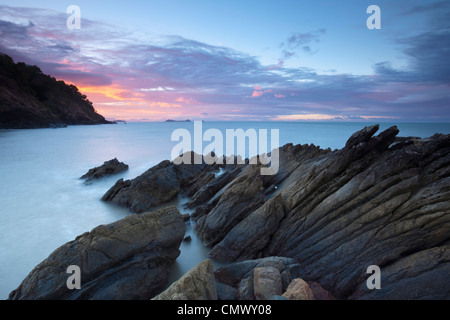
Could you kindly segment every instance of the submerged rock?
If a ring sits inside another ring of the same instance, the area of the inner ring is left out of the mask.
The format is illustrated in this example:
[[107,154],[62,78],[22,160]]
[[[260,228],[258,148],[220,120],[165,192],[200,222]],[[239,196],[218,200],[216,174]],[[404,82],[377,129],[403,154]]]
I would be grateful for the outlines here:
[[[180,253],[179,248],[185,232],[185,226],[182,216],[176,208],[172,207],[138,215],[134,214],[111,224],[99,226],[56,249],[50,256],[33,269],[16,290],[10,293],[9,299],[13,300],[62,299],[66,300],[85,299],[150,299],[162,290],[167,282],[170,267]],[[65,272],[70,265],[77,265],[81,271],[81,289],[69,290],[65,283],[70,275]]]
[[103,177],[120,173],[126,171],[130,167],[124,163],[117,160],[115,157],[114,159],[107,161],[102,165],[89,170],[89,171],[79,179],[85,179],[85,183],[88,184],[92,183],[95,180]]

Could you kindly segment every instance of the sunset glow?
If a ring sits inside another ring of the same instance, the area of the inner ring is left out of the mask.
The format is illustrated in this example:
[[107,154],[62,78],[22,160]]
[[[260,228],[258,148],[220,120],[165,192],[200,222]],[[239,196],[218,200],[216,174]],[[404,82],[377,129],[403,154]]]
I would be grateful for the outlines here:
[[[381,30],[369,30],[366,26],[366,5],[356,0],[341,2],[313,2],[284,0],[282,5],[270,1],[256,2],[252,1],[234,2],[228,6],[213,2],[175,1],[170,5],[161,1],[138,1],[132,6],[113,4],[103,5],[83,0],[76,3],[82,10],[80,30],[70,30],[65,26],[68,16],[60,2],[49,1],[41,8],[33,1],[2,1],[0,8],[0,51],[10,55],[14,60],[37,65],[47,74],[76,86],[93,103],[96,110],[108,118],[135,121],[160,121],[169,118],[177,119],[291,121],[368,121],[373,119],[407,121],[448,121],[450,70],[439,62],[448,59],[450,29],[448,19],[450,4],[443,1],[411,2],[379,0],[377,4],[383,9],[383,22]],[[230,17],[240,25],[229,25]],[[335,17],[334,12],[341,12],[343,16]]]

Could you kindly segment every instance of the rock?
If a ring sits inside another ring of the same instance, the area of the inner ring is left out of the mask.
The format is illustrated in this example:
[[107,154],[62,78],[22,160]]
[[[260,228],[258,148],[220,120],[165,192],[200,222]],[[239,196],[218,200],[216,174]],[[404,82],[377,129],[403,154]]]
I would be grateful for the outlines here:
[[191,208],[203,203],[209,200],[218,192],[235,178],[241,171],[243,167],[236,167],[226,171],[218,177],[212,181],[205,185],[200,189],[192,196],[192,200],[187,204],[187,207]]
[[[432,248],[408,255],[398,260],[391,264],[381,268],[381,290],[369,290],[365,282],[362,282],[349,299],[376,299],[383,300],[387,299],[396,300],[402,300],[406,297],[414,297],[415,299],[432,300],[448,300],[450,297],[450,284],[449,280],[450,270],[450,242],[444,245]],[[366,279],[368,278],[369,274],[367,274]]]
[[[295,259],[283,257],[267,257],[259,259],[242,261],[230,264],[226,266],[219,268],[215,271],[215,276],[218,281],[233,287],[237,287],[242,280],[249,277],[253,277],[255,268],[260,267],[274,267],[281,273],[287,271],[287,274],[296,277],[300,275],[297,267],[298,265]],[[288,280],[290,284],[291,279]]]
[[[156,206],[166,203],[177,197],[182,189],[186,188],[202,174],[214,169],[206,164],[177,164],[166,160],[153,167],[134,179],[124,181],[121,179],[111,188],[105,194],[102,198],[103,201],[111,202],[120,206],[128,208],[133,212],[140,213],[151,210]],[[192,152],[189,156],[193,157],[198,156]]]
[[235,300],[237,295],[237,290],[233,287],[227,285],[216,281],[216,285],[218,300]]
[[152,299],[154,300],[217,300],[217,292],[213,269],[212,260],[207,259],[189,271],[162,293],[161,293]]
[[253,281],[254,285],[254,293],[256,300],[268,300],[271,296],[276,295],[281,295],[282,291],[282,281],[281,276],[279,270],[273,267],[259,267],[254,269],[254,277]]
[[255,300],[254,289],[254,278],[253,276],[249,276],[249,277],[242,279],[238,286],[238,288],[236,296],[238,300]]
[[216,261],[235,261],[248,260],[256,258],[256,254],[266,247],[275,231],[278,229],[279,223],[284,216],[281,194],[268,201],[249,215],[235,226],[225,237],[225,238],[210,251],[209,256]]
[[183,220],[186,222],[190,220],[191,219],[191,215],[188,213],[184,214],[183,215]]
[[[46,299],[53,300],[60,299],[65,300],[88,299],[106,300],[127,299],[149,299],[161,291],[167,282],[170,267],[180,253],[179,248],[185,232],[185,225],[181,215],[175,207],[171,207],[138,215],[134,214],[111,224],[99,226],[56,249],[50,256],[33,269],[16,290],[10,293],[9,300],[37,300]],[[81,274],[81,290],[69,290],[66,285],[66,281],[70,275],[65,272],[70,265],[80,266]]]
[[314,300],[313,290],[309,287],[308,283],[303,280],[299,278],[295,278],[297,279],[292,280],[283,296],[284,297],[290,300]]
[[261,181],[259,178],[243,176],[237,178],[234,184],[228,187],[226,191],[221,196],[216,206],[207,214],[198,218],[195,225],[195,229],[198,233],[199,237],[204,241],[207,246],[212,246],[221,241],[232,228],[246,217],[255,209],[261,205],[263,201],[263,197]]
[[[450,240],[450,177],[450,135],[437,134],[429,138],[397,138],[398,128],[394,126],[375,136],[380,127],[376,125],[365,128],[351,136],[342,150],[323,150],[315,146],[297,146],[287,145],[280,148],[280,172],[273,176],[260,176],[258,165],[246,165],[235,179],[230,182],[217,204],[203,204],[197,209],[200,222],[198,228],[207,244],[214,246],[209,255],[215,259],[234,261],[274,256],[284,256],[294,258],[297,262],[297,273],[301,273],[301,278],[316,282],[325,287],[338,299],[378,298],[399,297],[403,299],[411,299],[423,297],[445,297],[450,291],[442,280],[442,276],[449,267],[450,262],[437,255],[432,257],[431,270],[420,261],[432,247],[437,252],[446,252],[446,246]],[[364,292],[367,267],[373,264],[390,268],[391,275],[384,280],[386,287],[398,289],[376,291]],[[254,182],[259,179],[264,200],[253,204],[253,209],[234,220],[232,208],[240,201],[248,202],[250,181]],[[405,265],[403,261],[409,261],[415,270],[410,272],[418,282],[430,288],[426,293],[398,287],[405,274],[404,269],[392,267]],[[268,211],[269,201],[280,196],[284,215],[277,216],[262,214]],[[241,192],[231,195],[231,190],[239,186]],[[262,228],[257,228],[261,221],[267,221]],[[218,235],[220,223],[225,226]]]
[[314,300],[335,300],[335,299],[331,294],[331,293],[322,287],[319,283],[311,281],[307,281],[307,283],[313,292]]
[[107,176],[120,173],[125,171],[128,170],[128,165],[118,161],[116,157],[114,159],[107,161],[101,166],[91,169],[84,175],[79,179],[86,179],[85,182],[87,184],[92,183],[94,180]]
[[190,235],[189,235],[185,237],[184,236],[183,242],[190,242],[192,240]]
[[[313,158],[299,165],[283,183],[281,193],[285,215],[269,244],[260,255],[282,255],[295,258],[301,266],[302,278],[318,282],[332,292],[335,297],[342,299],[350,297],[354,299],[385,298],[414,299],[426,296],[446,296],[450,291],[442,281],[441,272],[449,267],[450,262],[443,260],[441,264],[430,263],[431,268],[420,263],[421,253],[434,247],[438,250],[445,250],[443,243],[450,240],[450,191],[447,187],[450,183],[450,135],[439,135],[425,139],[399,140],[394,137],[398,132],[397,127],[391,127],[377,136],[373,136],[379,126],[373,126],[354,134],[343,149]],[[426,295],[402,285],[405,274],[401,269],[392,269],[390,277],[383,279],[384,286],[397,289],[390,291],[386,290],[365,292],[359,288],[363,288],[367,279],[366,268],[371,265],[392,266],[408,259],[417,279],[426,279],[427,287],[432,289]],[[439,260],[435,255],[433,261]]]

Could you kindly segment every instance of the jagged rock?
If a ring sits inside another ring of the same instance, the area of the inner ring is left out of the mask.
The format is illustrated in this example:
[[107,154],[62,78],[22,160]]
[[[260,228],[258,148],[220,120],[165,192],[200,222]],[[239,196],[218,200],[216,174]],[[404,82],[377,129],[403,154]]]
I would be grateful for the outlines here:
[[[434,296],[446,296],[449,292],[436,272],[432,272],[416,261],[420,252],[441,244],[450,238],[450,147],[450,135],[440,135],[430,138],[396,143],[391,147],[399,130],[395,127],[390,128],[375,137],[371,136],[378,130],[378,126],[373,126],[354,134],[343,149],[304,162],[286,179],[281,193],[286,214],[263,255],[282,255],[295,258],[301,266],[304,278],[318,282],[339,298],[366,298],[379,296],[386,298],[393,296],[404,299],[412,299],[421,297],[417,291],[399,288],[404,276],[400,271],[383,280],[385,285],[397,288],[395,295],[386,290],[369,292],[355,291],[360,285],[364,285],[367,278],[366,267],[376,264],[382,268],[409,257],[417,275],[427,273],[428,286],[441,289],[434,291]],[[443,261],[437,270],[449,269],[449,262]]]
[[154,300],[217,300],[217,295],[216,284],[214,276],[212,261],[208,259],[193,268],[184,275],[163,292],[152,299]]
[[[67,243],[57,249],[46,259],[33,269],[16,290],[10,293],[9,299],[13,300],[22,299],[28,300],[47,299],[53,300],[58,299],[70,300],[79,299],[150,299],[161,290],[168,280],[169,268],[180,253],[179,248],[185,232],[185,225],[181,215],[175,207],[171,207],[138,215],[134,214],[111,224],[98,226],[91,231],[78,236],[75,240]],[[81,271],[81,290],[69,290],[65,284],[69,276],[66,271],[69,265],[77,265]]]
[[263,201],[263,197],[261,180],[257,177],[239,176],[232,185],[230,185],[220,198],[217,204],[209,213],[198,218],[195,225],[195,229],[198,233],[200,238],[204,241],[207,246],[211,246],[216,244],[221,241],[232,228],[246,217],[255,209],[261,205]]
[[432,248],[412,254],[398,260],[391,264],[381,268],[381,290],[369,290],[364,281],[350,297],[350,299],[391,299],[402,300],[406,297],[413,297],[416,299],[441,300],[446,300],[450,299],[450,284],[449,280],[450,270],[450,244]]
[[308,283],[301,279],[297,278],[292,280],[292,281],[289,285],[286,291],[282,296],[285,297],[290,300],[314,300],[314,295],[312,290],[308,284]]
[[125,171],[128,170],[128,165],[118,161],[117,158],[104,162],[104,164],[98,167],[91,169],[84,175],[79,179],[86,179],[85,182],[87,184],[92,183],[94,180],[107,176],[120,173]]
[[212,181],[205,185],[194,194],[191,201],[187,203],[187,207],[191,208],[203,203],[209,200],[220,190],[224,187],[236,177],[241,171],[243,167],[236,167],[226,171],[218,177]]
[[[200,218],[199,232],[205,232],[205,221],[214,219],[228,224],[219,237],[202,236],[207,244],[214,246],[209,255],[215,259],[237,261],[248,258],[283,256],[294,258],[297,262],[302,278],[321,286],[327,293],[323,298],[393,298],[407,299],[437,297],[448,297],[450,290],[441,277],[448,273],[450,262],[443,258],[446,254],[428,256],[431,249],[435,252],[447,252],[446,246],[450,240],[450,135],[437,134],[429,138],[404,137],[397,138],[398,128],[394,126],[375,136],[380,126],[374,125],[363,129],[350,137],[343,149],[333,151],[321,149],[313,145],[295,146],[289,144],[280,148],[280,170],[275,176],[259,176],[259,165],[247,165],[228,186],[218,201],[201,204],[196,213]],[[241,183],[249,183],[251,176],[251,181],[260,180],[266,203],[259,202],[253,206],[253,210],[230,223],[231,210],[240,200],[248,202],[245,188],[233,198],[226,197],[227,192]],[[258,232],[253,226],[264,220],[264,215],[254,214],[265,210],[268,203],[267,199],[282,197],[283,217],[271,220],[262,228],[268,232]],[[366,268],[374,263],[390,274],[382,281],[388,290],[363,291],[367,277]],[[405,260],[413,266],[407,273],[427,290],[408,290],[406,285],[399,287],[403,283],[406,272],[398,266],[405,266]],[[428,268],[420,261],[425,256],[432,260]],[[284,273],[283,284],[290,275]]]
[[[121,179],[111,188],[105,194],[102,198],[103,201],[111,202],[120,206],[129,208],[132,212],[141,213],[152,209],[156,206],[163,204],[177,197],[180,191],[188,186],[201,174],[213,170],[212,167],[205,164],[177,164],[166,160],[153,167],[134,179],[125,181]],[[197,156],[192,152],[191,157]]]
[[226,235],[224,239],[211,250],[209,254],[212,259],[219,261],[235,261],[248,260],[256,258],[256,254],[266,247],[269,242],[274,232],[278,229],[279,223],[284,216],[281,194],[269,200],[263,205],[254,211],[238,224]]
[[254,269],[254,276],[253,281],[254,289],[254,293],[256,300],[268,300],[271,296],[276,295],[281,295],[282,291],[282,282],[281,275],[278,269],[273,267],[258,267]]

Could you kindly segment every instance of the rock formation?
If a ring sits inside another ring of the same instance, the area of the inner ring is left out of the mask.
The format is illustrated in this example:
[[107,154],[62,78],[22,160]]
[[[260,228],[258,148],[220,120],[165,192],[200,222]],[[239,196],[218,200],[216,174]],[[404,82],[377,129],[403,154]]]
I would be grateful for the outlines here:
[[[210,174],[215,168],[204,163],[200,164],[181,164],[177,165],[170,161],[166,160],[153,167],[134,179],[125,181],[122,179],[118,180],[114,186],[102,197],[103,201],[111,202],[120,206],[129,208],[132,212],[141,213],[152,209],[156,206],[167,202],[175,198],[183,189],[186,190],[192,186],[198,180]],[[195,153],[191,153],[192,158],[195,157]]]
[[[260,176],[260,165],[251,164],[211,166],[205,164],[187,165],[164,161],[133,180],[120,180],[104,195],[103,199],[128,208],[134,212],[141,213],[168,202],[180,194],[189,195],[192,200],[186,205],[193,210],[190,215],[198,235],[211,248],[210,258],[232,264],[215,271],[217,297],[247,300],[262,299],[314,299],[318,300],[341,299],[450,299],[450,293],[450,177],[450,135],[437,134],[429,138],[397,137],[399,130],[394,126],[376,135],[380,126],[374,125],[352,134],[343,149],[331,151],[312,145],[285,145],[279,149],[280,161],[278,174],[270,176]],[[37,268],[11,296],[20,298],[25,291],[27,297],[42,297],[35,294],[38,284],[47,287],[37,280],[44,278],[44,269],[56,263],[52,260]],[[381,289],[368,290],[366,283],[369,275],[366,268],[376,264],[381,270]],[[177,286],[177,297],[187,297],[188,291]],[[60,288],[56,288],[57,297],[73,297]],[[70,251],[66,244],[54,258],[63,259],[62,253]],[[85,297],[106,297],[92,290]],[[124,269],[120,269],[128,276],[133,276]],[[177,240],[177,244],[182,241],[184,233]],[[219,166],[222,174],[216,176]]]
[[[179,254],[179,247],[185,233],[185,225],[182,217],[176,208],[172,207],[138,215],[134,214],[116,222],[106,225],[101,225],[58,248],[46,259],[33,269],[16,290],[10,294],[9,299],[13,300],[22,299],[26,300],[57,299],[71,300],[80,299],[114,300],[149,299],[159,293],[167,283],[169,268]],[[66,282],[70,275],[65,272],[70,265],[77,265],[81,271],[81,289],[68,289]]]
[[119,161],[115,158],[105,162],[101,166],[90,169],[87,173],[83,175],[80,179],[85,179],[85,184],[89,184],[98,179],[103,177],[120,173],[128,170],[129,166]]
[[[294,259],[302,271],[301,278],[310,283],[315,283],[330,291],[336,298],[367,299],[384,298],[410,299],[429,298],[438,299],[450,297],[450,283],[446,280],[450,270],[449,253],[450,233],[450,135],[437,134],[429,138],[397,137],[399,130],[394,126],[375,136],[380,126],[374,125],[353,133],[342,150],[323,150],[313,145],[286,145],[280,148],[280,171],[274,176],[260,176],[259,164],[223,167],[224,173],[215,179],[204,179],[195,186],[198,190],[189,205],[195,210],[191,216],[199,237],[211,248],[210,255],[212,259],[230,262],[274,256],[282,256]],[[383,276],[383,290],[368,290],[365,284],[368,277],[366,270],[371,265],[380,266]],[[178,182],[178,169],[167,162],[168,172],[165,177],[173,177],[171,197],[188,189]],[[243,294],[247,294],[245,280],[240,289],[236,283],[232,286]],[[131,197],[131,207],[146,201]],[[196,169],[192,166],[191,170],[197,170],[196,181],[206,169]],[[150,181],[160,174],[154,173],[145,178]],[[160,192],[146,193],[147,200]]]

